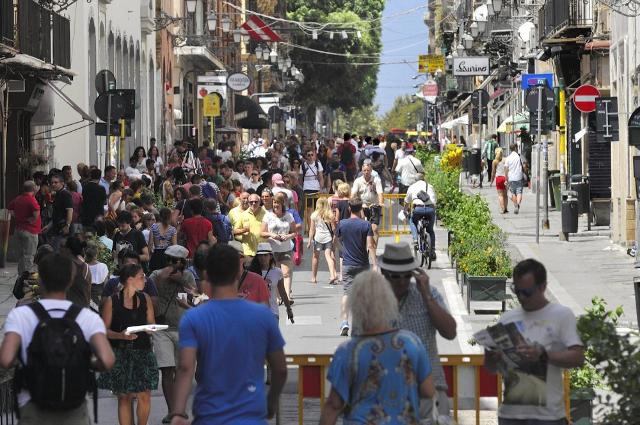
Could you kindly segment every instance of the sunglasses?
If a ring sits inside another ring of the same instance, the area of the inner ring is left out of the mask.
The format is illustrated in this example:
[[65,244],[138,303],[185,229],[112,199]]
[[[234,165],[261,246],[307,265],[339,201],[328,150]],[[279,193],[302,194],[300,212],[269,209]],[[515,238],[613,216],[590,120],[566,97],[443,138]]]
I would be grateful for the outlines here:
[[535,293],[536,289],[536,287],[526,288],[521,289],[516,287],[516,285],[512,283],[511,285],[511,289],[513,293],[517,296],[521,296],[526,298],[530,297]]
[[261,201],[257,201],[253,200],[255,201],[248,201],[249,204],[259,204],[260,202]]
[[399,273],[387,272],[383,272],[384,276],[391,280],[410,279],[414,276],[413,275],[412,272]]
[[259,174],[257,173],[253,173],[250,175],[255,176],[259,176]]

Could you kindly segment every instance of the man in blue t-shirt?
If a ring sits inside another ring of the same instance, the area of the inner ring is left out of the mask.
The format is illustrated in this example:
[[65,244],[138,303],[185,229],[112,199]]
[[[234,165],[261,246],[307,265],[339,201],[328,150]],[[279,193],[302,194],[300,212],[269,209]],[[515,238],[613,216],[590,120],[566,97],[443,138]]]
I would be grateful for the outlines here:
[[[284,343],[275,318],[268,307],[239,298],[237,288],[241,272],[238,251],[225,243],[211,248],[207,257],[207,274],[210,280],[204,283],[204,289],[211,300],[185,313],[179,327],[179,364],[176,380],[173,410],[169,416],[173,425],[187,425],[186,407],[197,362],[196,388],[193,404],[194,423],[213,425],[267,425],[267,420],[275,415],[279,397],[287,377],[286,361],[283,349]],[[271,369],[271,384],[269,392],[265,398],[264,369],[265,358]],[[239,265],[235,269],[231,264]]]
[[357,274],[370,268],[370,260],[375,270],[377,263],[374,236],[371,223],[362,218],[362,201],[358,198],[354,198],[349,201],[350,217],[339,222],[335,237],[339,237],[342,245],[341,255],[343,260],[342,265],[342,280],[344,293],[341,302],[341,311],[342,321],[340,325],[340,336],[348,336],[349,329],[347,305],[348,293],[353,280]]

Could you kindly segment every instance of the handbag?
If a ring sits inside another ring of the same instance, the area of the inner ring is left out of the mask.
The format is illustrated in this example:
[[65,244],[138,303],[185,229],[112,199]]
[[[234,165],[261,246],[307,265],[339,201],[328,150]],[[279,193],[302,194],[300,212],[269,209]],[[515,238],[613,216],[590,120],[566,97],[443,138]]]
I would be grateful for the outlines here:
[[520,155],[520,162],[522,170],[523,178],[522,177],[523,186],[530,188],[530,179],[528,174],[525,169],[524,165],[522,161],[522,157]]
[[293,260],[295,265],[298,266],[302,263],[303,253],[303,239],[301,235],[297,234],[294,239],[294,248],[295,250],[293,256]]
[[166,324],[166,315],[172,303],[174,302],[178,292],[178,284],[175,284],[175,289],[165,308],[163,313],[155,316],[155,320],[156,324]]

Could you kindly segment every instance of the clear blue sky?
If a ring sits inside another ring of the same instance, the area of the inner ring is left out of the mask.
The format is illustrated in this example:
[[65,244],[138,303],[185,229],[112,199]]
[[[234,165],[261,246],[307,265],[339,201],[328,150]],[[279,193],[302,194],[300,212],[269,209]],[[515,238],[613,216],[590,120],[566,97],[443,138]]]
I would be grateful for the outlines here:
[[[428,28],[424,25],[423,18],[426,11],[427,0],[386,0],[383,16],[388,17],[382,20],[382,47],[381,62],[398,62],[403,61],[416,62],[418,54],[427,54]],[[400,63],[402,64],[380,65],[378,76],[378,87],[374,103],[378,105],[380,117],[390,110],[396,97],[405,94],[414,94],[417,90],[412,85],[425,80],[421,78],[412,81],[411,77],[417,74],[417,63]],[[403,12],[421,6],[426,6],[407,14],[399,14]]]

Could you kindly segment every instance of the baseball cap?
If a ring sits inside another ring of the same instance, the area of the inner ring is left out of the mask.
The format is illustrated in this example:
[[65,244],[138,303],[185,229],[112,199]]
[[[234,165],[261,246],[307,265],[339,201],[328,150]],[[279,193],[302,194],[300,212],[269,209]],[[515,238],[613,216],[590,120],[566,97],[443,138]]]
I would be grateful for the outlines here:
[[271,180],[272,182],[272,184],[284,184],[282,175],[279,173],[274,173]]
[[180,245],[170,245],[165,251],[165,255],[170,257],[177,258],[186,259],[188,255],[188,249]]

